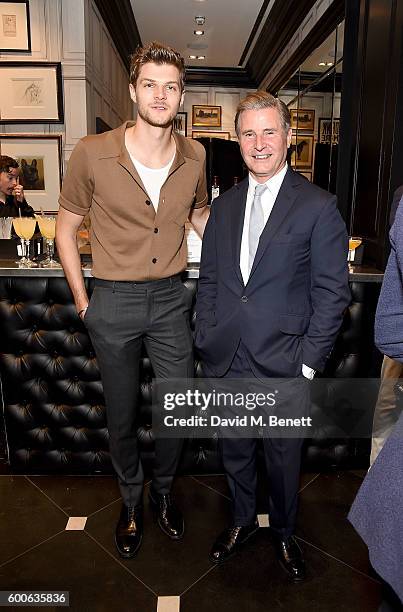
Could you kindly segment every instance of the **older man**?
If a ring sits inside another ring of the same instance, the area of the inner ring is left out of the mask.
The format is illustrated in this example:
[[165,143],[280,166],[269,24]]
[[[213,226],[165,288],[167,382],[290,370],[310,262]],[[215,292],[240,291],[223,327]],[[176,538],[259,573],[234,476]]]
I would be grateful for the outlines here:
[[[235,125],[243,158],[249,170],[249,177],[214,201],[204,237],[197,303],[196,344],[208,376],[262,380],[296,378],[287,388],[295,389],[304,379],[323,369],[341,324],[343,312],[350,300],[347,265],[348,240],[345,225],[337,209],[335,197],[312,184],[291,169],[286,162],[287,150],[291,143],[290,114],[285,104],[264,91],[249,94],[240,104],[235,119]],[[264,437],[263,443],[268,475],[269,501],[269,518],[279,560],[293,580],[302,580],[305,575],[305,564],[298,544],[294,537],[302,437]],[[219,536],[211,552],[211,561],[218,563],[227,560],[256,530],[256,439],[222,438],[222,456],[233,501],[233,524]],[[307,411],[307,402],[301,402],[301,414]]]

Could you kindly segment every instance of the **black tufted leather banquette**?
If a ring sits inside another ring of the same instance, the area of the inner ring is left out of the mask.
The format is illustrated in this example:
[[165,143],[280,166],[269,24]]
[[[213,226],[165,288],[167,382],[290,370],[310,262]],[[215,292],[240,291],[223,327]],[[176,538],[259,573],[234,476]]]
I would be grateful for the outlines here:
[[[2,276],[0,280],[0,365],[2,404],[8,454],[12,469],[26,473],[42,473],[61,472],[86,474],[111,472],[102,384],[95,354],[84,325],[77,316],[70,292],[64,277]],[[351,286],[353,301],[345,316],[344,323],[325,374],[340,379],[353,376],[366,376],[371,365],[372,338],[371,333],[373,314],[379,289],[372,283],[352,282]],[[366,461],[368,446],[357,441],[334,438],[332,429],[314,431],[311,439],[305,444],[305,462],[319,467]],[[195,473],[221,471],[217,448],[217,438],[186,440],[180,471]],[[141,407],[138,418],[138,433],[146,467],[153,458],[153,437],[150,424],[152,372],[149,360],[144,352],[141,367]],[[197,280],[186,278],[184,282],[195,296]],[[85,278],[88,292],[92,293],[93,279]],[[200,363],[195,359],[196,374],[201,375]],[[320,402],[312,407],[314,412],[321,409]]]

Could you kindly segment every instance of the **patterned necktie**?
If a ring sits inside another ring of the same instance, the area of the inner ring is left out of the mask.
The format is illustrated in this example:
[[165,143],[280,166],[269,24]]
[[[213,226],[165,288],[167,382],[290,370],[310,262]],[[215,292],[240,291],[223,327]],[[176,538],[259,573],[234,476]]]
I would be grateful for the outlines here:
[[266,184],[258,184],[255,188],[255,192],[250,214],[249,233],[249,272],[251,270],[258,246],[260,237],[265,224],[264,219],[263,209],[261,201],[261,197],[263,193],[267,188]]

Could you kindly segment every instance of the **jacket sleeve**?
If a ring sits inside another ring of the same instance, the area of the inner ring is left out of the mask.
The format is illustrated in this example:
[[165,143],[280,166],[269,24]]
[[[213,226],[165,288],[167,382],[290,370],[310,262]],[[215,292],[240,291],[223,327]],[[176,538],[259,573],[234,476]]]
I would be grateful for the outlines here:
[[347,261],[348,247],[348,237],[345,224],[336,206],[336,197],[328,199],[321,212],[314,227],[311,238],[311,294],[312,314],[307,332],[303,338],[302,345],[303,363],[308,366],[318,371],[322,371],[333,346],[342,322],[344,311],[351,301],[351,296],[348,280],[348,265]]
[[201,260],[196,305],[196,320],[195,324],[196,332],[196,337],[201,328],[207,325],[216,325],[215,311],[217,288],[217,271],[216,248],[216,223],[215,206],[212,205],[209,218],[205,230],[203,238]]

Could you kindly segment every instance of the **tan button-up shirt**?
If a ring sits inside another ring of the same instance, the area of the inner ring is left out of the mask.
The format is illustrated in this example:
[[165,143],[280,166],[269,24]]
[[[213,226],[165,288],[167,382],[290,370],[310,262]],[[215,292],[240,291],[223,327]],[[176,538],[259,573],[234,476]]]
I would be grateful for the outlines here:
[[186,268],[187,252],[184,225],[192,208],[200,208],[207,204],[207,195],[205,171],[205,150],[201,144],[175,133],[176,154],[167,178],[161,189],[157,214],[125,147],[125,130],[134,123],[127,122],[117,129],[98,135],[87,136],[80,140],[71,155],[59,200],[60,206],[78,215],[90,214],[91,226],[90,236],[93,261],[93,275],[100,279],[137,281],[160,279],[182,272]]

